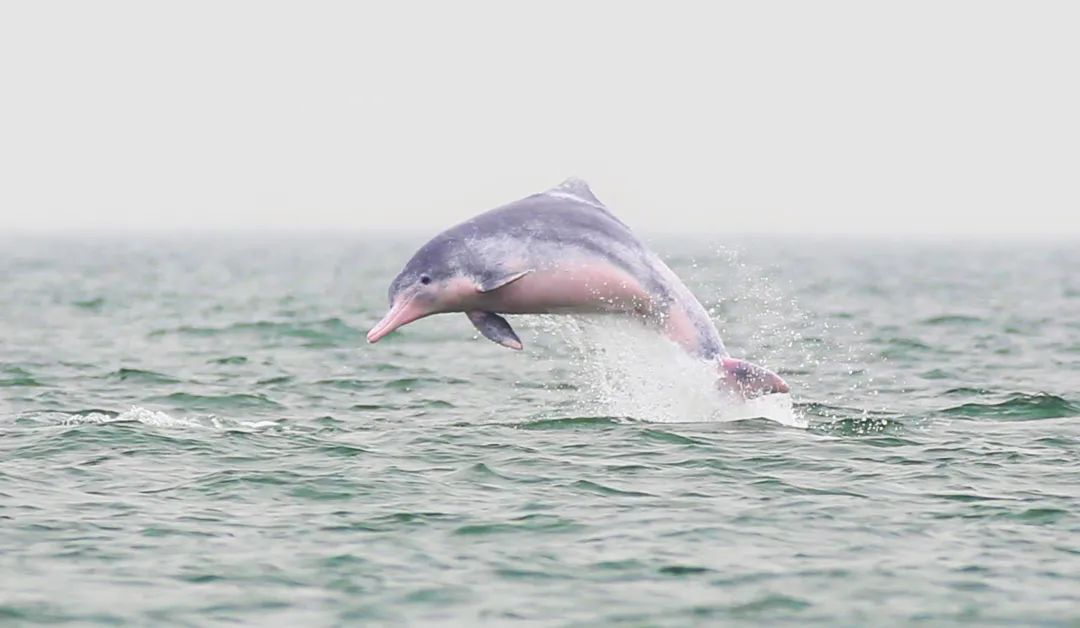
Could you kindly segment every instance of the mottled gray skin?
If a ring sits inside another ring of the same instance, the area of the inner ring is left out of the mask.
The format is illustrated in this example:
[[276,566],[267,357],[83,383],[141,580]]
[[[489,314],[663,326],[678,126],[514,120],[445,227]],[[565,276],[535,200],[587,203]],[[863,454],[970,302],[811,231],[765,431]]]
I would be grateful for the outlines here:
[[[571,178],[557,187],[488,211],[438,234],[416,252],[390,286],[389,296],[392,303],[399,292],[426,276],[434,283],[456,276],[468,276],[481,282],[494,280],[523,266],[536,271],[556,268],[570,251],[603,259],[634,277],[653,299],[649,308],[653,322],[661,324],[672,307],[680,307],[690,319],[698,335],[695,352],[701,358],[709,359],[728,355],[717,329],[700,303],[666,264],[641,241],[595,197],[585,182]],[[508,257],[514,260],[514,266],[506,267]]]

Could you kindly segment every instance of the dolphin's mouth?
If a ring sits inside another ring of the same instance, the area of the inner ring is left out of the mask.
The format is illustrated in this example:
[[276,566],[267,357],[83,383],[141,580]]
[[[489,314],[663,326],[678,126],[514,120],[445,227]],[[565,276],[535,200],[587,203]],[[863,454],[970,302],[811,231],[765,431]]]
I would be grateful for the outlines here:
[[430,314],[417,304],[414,297],[410,296],[395,302],[387,313],[367,334],[368,343],[375,343],[396,329]]

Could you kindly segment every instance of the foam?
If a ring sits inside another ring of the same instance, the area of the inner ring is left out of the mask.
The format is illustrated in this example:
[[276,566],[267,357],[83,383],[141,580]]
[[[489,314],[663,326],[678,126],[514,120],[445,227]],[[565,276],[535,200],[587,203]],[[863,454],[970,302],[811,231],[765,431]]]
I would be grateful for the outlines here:
[[222,431],[249,430],[263,429],[277,425],[274,421],[241,421],[224,419],[211,415],[203,417],[174,417],[164,412],[152,410],[138,406],[133,406],[127,410],[115,415],[98,412],[90,412],[83,414],[65,414],[59,423],[63,425],[108,424],[117,423],[138,423],[153,427],[173,429],[196,429]]

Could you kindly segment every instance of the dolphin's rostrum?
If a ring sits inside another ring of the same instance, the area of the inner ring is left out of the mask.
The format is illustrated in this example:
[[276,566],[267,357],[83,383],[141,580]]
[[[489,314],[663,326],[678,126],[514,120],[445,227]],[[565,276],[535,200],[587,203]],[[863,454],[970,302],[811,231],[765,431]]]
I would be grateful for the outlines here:
[[569,179],[556,187],[483,213],[439,234],[419,249],[389,286],[390,311],[366,336],[373,344],[392,331],[415,320],[437,313],[464,312],[483,336],[506,347],[521,350],[522,343],[502,314],[581,313],[614,313],[632,316],[658,329],[692,355],[718,363],[722,384],[747,396],[789,391],[788,385],[776,374],[745,361],[730,358],[708,313],[672,270],[598,200],[583,180]]

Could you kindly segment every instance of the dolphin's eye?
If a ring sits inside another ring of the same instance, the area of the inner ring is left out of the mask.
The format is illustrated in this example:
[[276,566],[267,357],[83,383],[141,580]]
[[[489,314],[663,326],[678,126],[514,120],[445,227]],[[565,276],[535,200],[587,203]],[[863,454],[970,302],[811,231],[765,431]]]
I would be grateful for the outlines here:
[[430,284],[432,280],[430,276],[425,275],[421,275],[420,278],[420,283],[426,285]]

